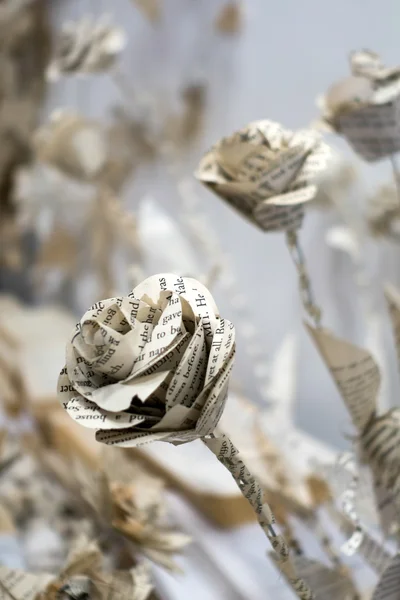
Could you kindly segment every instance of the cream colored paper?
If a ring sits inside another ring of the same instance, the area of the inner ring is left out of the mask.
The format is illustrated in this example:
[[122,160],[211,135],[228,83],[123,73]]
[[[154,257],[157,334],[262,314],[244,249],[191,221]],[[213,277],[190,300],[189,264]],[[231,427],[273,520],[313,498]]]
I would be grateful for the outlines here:
[[250,124],[245,128],[222,140],[203,157],[196,173],[198,179],[254,224],[264,231],[272,231],[296,229],[301,225],[303,214],[303,205],[315,197],[317,189],[313,184],[317,177],[326,167],[331,157],[331,151],[315,131],[301,131],[294,133],[284,129],[277,123],[269,121],[257,121]]
[[377,395],[379,390],[381,378],[378,366],[369,352],[335,336],[326,330],[318,329],[306,324],[308,330],[313,338],[320,353],[329,370],[350,413],[353,423],[358,430],[362,431],[373,415],[376,409]]
[[135,288],[129,297],[108,299],[97,303],[89,309],[78,324],[67,348],[67,363],[60,375],[58,391],[63,406],[73,419],[85,426],[97,430],[96,439],[104,443],[129,447],[157,440],[183,443],[209,434],[214,431],[224,407],[235,351],[235,333],[233,325],[228,321],[219,317],[218,310],[208,290],[197,281],[168,274],[163,274],[150,278]]
[[378,55],[368,50],[358,52],[352,53],[350,60],[353,76],[338,82],[331,87],[322,102],[323,118],[335,130],[344,135],[355,151],[367,161],[375,161],[400,151],[400,122],[399,118],[400,102],[400,68],[385,68]]
[[400,555],[396,555],[381,577],[372,596],[372,600],[397,600],[400,596]]
[[62,173],[80,181],[93,181],[105,167],[109,152],[105,133],[97,122],[89,120],[78,114],[71,111],[63,110],[52,114],[48,123],[40,127],[34,134],[34,147],[39,160],[59,169]]
[[50,575],[38,575],[8,568],[4,566],[0,566],[0,600],[34,600],[36,597],[54,577]]
[[358,76],[366,77],[374,81],[384,82],[385,81],[392,80],[400,76],[400,67],[388,68],[385,66],[378,54],[370,50],[365,49],[360,51],[353,51],[350,55],[350,65],[353,75]]
[[315,600],[353,600],[359,597],[355,587],[347,572],[339,567],[337,568],[331,568],[322,563],[304,556],[295,556],[293,560],[297,573],[309,584],[315,595]]
[[96,21],[84,16],[80,21],[65,23],[57,41],[54,57],[48,69],[48,78],[56,81],[60,76],[77,73],[97,73],[106,71],[113,66],[125,44],[125,34],[121,28],[111,25],[104,16]]

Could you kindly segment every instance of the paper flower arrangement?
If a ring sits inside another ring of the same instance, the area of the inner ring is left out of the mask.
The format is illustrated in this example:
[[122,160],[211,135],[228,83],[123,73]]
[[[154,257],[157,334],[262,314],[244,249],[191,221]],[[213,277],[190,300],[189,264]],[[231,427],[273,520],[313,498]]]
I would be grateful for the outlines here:
[[400,68],[389,69],[384,67],[377,55],[369,51],[364,51],[351,54],[351,66],[353,75],[331,86],[321,103],[323,121],[333,130],[343,135],[356,152],[367,161],[376,161],[392,155],[400,150]]
[[77,22],[70,22],[65,24],[57,41],[54,57],[50,64],[47,72],[49,79],[56,80],[61,76],[75,74],[85,74],[105,72],[113,66],[125,45],[125,35],[122,29],[112,25],[104,19],[100,19],[96,22],[87,17]]
[[297,230],[302,222],[304,204],[316,197],[317,189],[313,181],[319,173],[324,170],[331,154],[330,149],[322,140],[317,131],[305,130],[294,132],[284,129],[277,123],[266,120],[252,122],[246,127],[217,143],[201,160],[196,175],[199,180],[263,231]]

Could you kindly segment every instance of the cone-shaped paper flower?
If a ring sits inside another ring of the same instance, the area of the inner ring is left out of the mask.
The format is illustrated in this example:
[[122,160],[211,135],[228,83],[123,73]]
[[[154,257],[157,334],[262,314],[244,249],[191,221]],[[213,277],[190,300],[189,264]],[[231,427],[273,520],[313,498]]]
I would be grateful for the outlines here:
[[375,161],[400,151],[400,68],[385,68],[377,55],[369,51],[353,52],[350,58],[352,75],[331,86],[321,103],[323,121],[335,131],[342,134],[357,153],[367,161]]
[[235,350],[235,334],[233,325],[219,316],[217,308],[208,290],[196,280],[169,274],[163,274],[151,277],[135,288],[129,296],[109,299],[97,303],[85,313],[67,346],[66,365],[60,375],[58,389],[60,400],[71,417],[84,426],[97,430],[95,439],[104,443],[128,447],[155,440],[183,443],[212,433],[222,413],[227,394],[229,377],[232,368]]
[[254,224],[265,231],[295,230],[300,227],[303,217],[303,204],[315,198],[317,190],[314,180],[319,173],[324,170],[331,156],[330,148],[321,139],[319,133],[310,129],[294,132],[284,129],[277,123],[264,120],[254,122],[231,136],[223,139],[206,154],[201,161],[196,176],[202,182]]
[[123,30],[108,23],[103,19],[96,22],[87,17],[79,21],[65,24],[57,42],[54,57],[48,69],[48,79],[56,80],[63,75],[80,73],[84,74],[104,72],[112,67],[125,45],[125,36]]

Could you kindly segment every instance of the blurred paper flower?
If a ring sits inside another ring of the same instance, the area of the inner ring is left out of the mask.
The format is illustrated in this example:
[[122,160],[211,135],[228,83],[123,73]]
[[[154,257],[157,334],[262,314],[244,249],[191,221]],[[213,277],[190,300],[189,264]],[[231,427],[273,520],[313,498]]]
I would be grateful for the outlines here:
[[332,130],[342,134],[357,153],[367,161],[375,161],[386,157],[400,150],[400,68],[386,69],[377,55],[369,51],[354,52],[350,58],[353,75],[338,82],[331,86],[326,94],[320,101],[323,122]]
[[86,427],[97,429],[96,438],[100,442],[128,447],[155,440],[183,443],[212,433],[221,415],[225,403],[235,350],[235,336],[233,324],[219,317],[217,308],[208,290],[196,280],[167,274],[151,277],[135,288],[128,297],[113,298],[97,303],[84,315],[67,347],[66,367],[61,371],[58,388],[60,400],[71,417]]
[[366,216],[368,226],[371,233],[375,236],[380,237],[384,236],[390,238],[400,240],[400,206],[396,188],[392,185],[384,185],[379,188],[375,194],[370,197],[367,207]]
[[34,137],[34,146],[39,160],[57,168],[65,174],[81,181],[92,181],[101,173],[106,164],[108,156],[107,138],[105,134],[97,123],[75,113],[64,110],[53,113],[48,123],[38,129]]
[[374,82],[388,82],[391,80],[400,78],[400,67],[388,68],[384,65],[379,55],[369,50],[365,49],[360,51],[353,51],[350,55],[350,67],[353,75],[356,76],[366,77]]
[[265,231],[292,230],[298,229],[303,221],[303,205],[317,195],[317,187],[314,183],[316,176],[324,170],[331,156],[331,150],[321,139],[319,134],[312,130],[302,130],[295,133],[284,129],[277,123],[265,120],[251,123],[245,128],[222,140],[211,149],[201,160],[196,176],[203,183],[253,223]]
[[215,22],[215,29],[219,32],[225,35],[235,35],[240,32],[242,24],[242,6],[240,0],[230,0],[225,4],[223,5],[217,15]]
[[[94,530],[99,538],[116,541],[115,532],[134,547],[134,551],[145,556],[154,562],[172,571],[180,570],[174,558],[190,541],[189,537],[170,526],[166,520],[165,488],[164,481],[147,472],[145,467],[131,456],[127,459],[120,453],[107,448],[100,456],[101,468],[94,470],[80,461],[76,461],[72,464],[53,455],[44,457],[52,470],[63,484],[71,493],[73,497],[80,500],[80,506],[87,509],[87,515],[95,524]],[[124,546],[118,545],[123,550]]]
[[111,24],[104,17],[96,22],[87,17],[77,22],[70,22],[65,24],[56,43],[55,54],[48,68],[47,75],[50,80],[57,80],[61,75],[97,73],[106,71],[114,65],[125,44],[125,35],[122,29]]

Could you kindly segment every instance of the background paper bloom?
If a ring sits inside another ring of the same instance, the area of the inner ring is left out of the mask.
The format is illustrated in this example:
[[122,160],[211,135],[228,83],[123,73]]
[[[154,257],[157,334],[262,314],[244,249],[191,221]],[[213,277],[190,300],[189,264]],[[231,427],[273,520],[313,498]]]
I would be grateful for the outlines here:
[[125,35],[122,29],[112,25],[104,19],[100,19],[96,22],[87,17],[79,21],[66,23],[59,35],[55,50],[55,55],[49,66],[47,73],[49,79],[55,80],[64,75],[79,73],[97,73],[106,71],[113,66],[125,44]]
[[321,102],[322,116],[323,120],[335,131],[342,134],[357,153],[367,161],[375,161],[386,157],[400,150],[400,69],[396,67],[389,69],[384,66],[377,55],[369,51],[360,51],[352,54],[350,60],[353,75],[332,85]]
[[300,228],[303,217],[303,204],[315,198],[317,189],[313,179],[324,170],[331,156],[330,148],[321,140],[320,134],[312,130],[303,130],[296,132],[284,129],[277,123],[267,120],[251,122],[247,127],[220,141],[204,156],[199,165],[196,175],[198,179],[253,223],[265,231],[292,230]]

